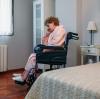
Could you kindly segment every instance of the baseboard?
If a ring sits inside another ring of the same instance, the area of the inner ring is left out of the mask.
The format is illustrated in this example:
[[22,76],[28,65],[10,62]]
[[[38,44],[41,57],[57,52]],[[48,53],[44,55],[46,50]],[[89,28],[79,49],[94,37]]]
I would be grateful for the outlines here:
[[17,71],[24,70],[24,68],[19,68],[17,69],[11,69],[7,71]]
[[8,71],[11,70],[15,70],[24,68],[26,66],[8,66]]

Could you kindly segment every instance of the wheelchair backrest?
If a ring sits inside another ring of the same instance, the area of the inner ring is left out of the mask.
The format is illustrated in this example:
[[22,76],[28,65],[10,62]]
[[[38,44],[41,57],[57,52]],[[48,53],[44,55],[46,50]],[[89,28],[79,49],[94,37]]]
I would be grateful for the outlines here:
[[68,32],[65,38],[64,47],[66,51],[66,55],[67,53],[69,40],[73,39],[74,40],[78,40],[79,38],[77,33],[69,32]]

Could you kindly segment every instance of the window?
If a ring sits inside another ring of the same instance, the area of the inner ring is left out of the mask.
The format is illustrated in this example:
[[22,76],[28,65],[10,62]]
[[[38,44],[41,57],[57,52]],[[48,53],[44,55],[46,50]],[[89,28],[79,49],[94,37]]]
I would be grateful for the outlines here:
[[13,7],[13,1],[11,0],[0,0],[0,35],[12,35],[13,33],[13,9],[12,11]]

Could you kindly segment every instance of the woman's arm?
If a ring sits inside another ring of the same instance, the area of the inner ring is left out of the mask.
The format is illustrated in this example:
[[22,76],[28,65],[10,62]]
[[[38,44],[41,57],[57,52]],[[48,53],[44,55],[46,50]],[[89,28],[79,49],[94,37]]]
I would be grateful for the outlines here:
[[47,45],[48,44],[48,40],[49,36],[51,33],[52,32],[48,29],[47,33],[42,37],[42,44]]
[[57,46],[62,46],[64,42],[66,33],[64,29],[62,27],[60,30],[59,28],[56,32],[55,30],[51,37],[49,37],[48,44],[48,45]]

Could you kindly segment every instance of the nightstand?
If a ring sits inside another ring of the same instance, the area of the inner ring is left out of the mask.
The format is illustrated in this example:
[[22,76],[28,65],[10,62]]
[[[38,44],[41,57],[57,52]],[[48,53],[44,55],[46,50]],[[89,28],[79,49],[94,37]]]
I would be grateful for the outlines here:
[[80,46],[81,50],[81,64],[84,64],[84,57],[87,56],[95,56],[96,58],[96,62],[99,62],[100,50],[100,45],[91,45],[89,46]]

